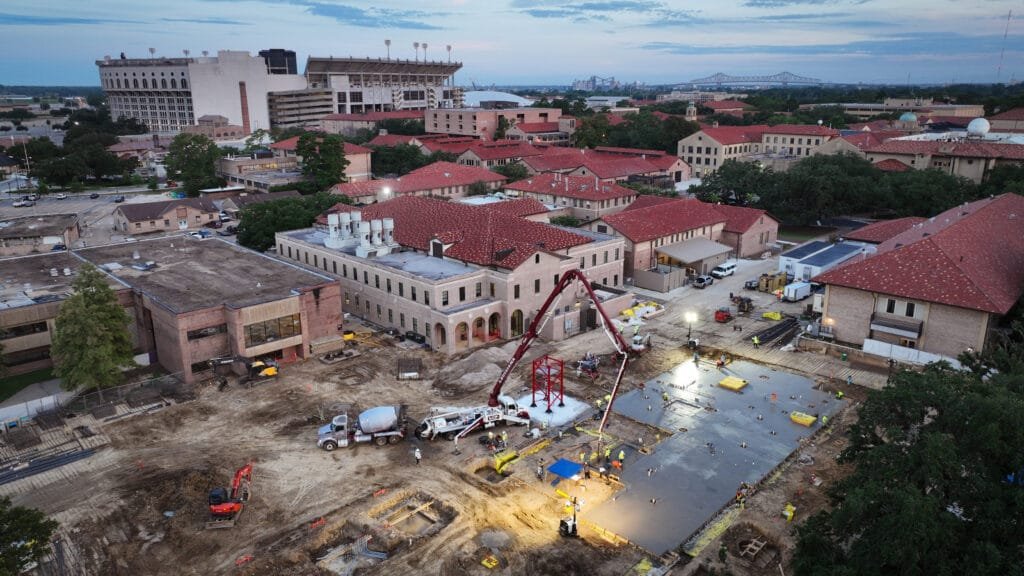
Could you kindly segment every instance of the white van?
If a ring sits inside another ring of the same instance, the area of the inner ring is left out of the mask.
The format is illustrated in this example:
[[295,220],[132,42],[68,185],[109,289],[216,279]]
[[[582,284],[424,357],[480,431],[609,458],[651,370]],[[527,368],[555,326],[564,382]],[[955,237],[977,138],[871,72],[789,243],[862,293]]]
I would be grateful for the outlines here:
[[710,273],[713,276],[720,279],[735,274],[736,264],[731,262],[726,262],[715,267]]

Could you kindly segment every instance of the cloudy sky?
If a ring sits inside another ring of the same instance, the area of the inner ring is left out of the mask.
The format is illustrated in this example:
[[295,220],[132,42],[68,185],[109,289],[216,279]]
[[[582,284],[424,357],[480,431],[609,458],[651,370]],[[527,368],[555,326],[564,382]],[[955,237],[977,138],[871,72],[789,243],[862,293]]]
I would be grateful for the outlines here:
[[[465,64],[456,81],[467,84],[564,84],[593,75],[651,83],[676,83],[720,72],[736,75],[769,74],[786,71],[832,82],[990,82],[1024,78],[1024,0],[432,0],[92,0],[3,0],[0,4],[0,29],[6,48],[0,64],[1,84],[99,85],[94,60],[124,52],[131,57],[148,57],[150,47],[167,56],[231,49],[255,51],[273,46],[295,50],[303,62],[306,56],[385,56],[384,39],[391,39],[391,57],[415,58],[414,42],[426,43],[429,59],[447,58],[446,45],[452,45],[452,58]],[[1013,11],[1000,75],[999,66],[1009,10]]]

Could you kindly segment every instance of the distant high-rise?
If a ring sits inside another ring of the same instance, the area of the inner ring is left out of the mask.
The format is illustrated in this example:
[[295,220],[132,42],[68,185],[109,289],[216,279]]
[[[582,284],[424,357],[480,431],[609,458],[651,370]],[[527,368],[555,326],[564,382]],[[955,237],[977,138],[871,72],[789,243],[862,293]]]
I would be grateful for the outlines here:
[[263,57],[267,64],[267,69],[270,74],[297,74],[297,65],[296,54],[294,51],[276,48],[272,49],[262,50],[258,53],[260,57]]

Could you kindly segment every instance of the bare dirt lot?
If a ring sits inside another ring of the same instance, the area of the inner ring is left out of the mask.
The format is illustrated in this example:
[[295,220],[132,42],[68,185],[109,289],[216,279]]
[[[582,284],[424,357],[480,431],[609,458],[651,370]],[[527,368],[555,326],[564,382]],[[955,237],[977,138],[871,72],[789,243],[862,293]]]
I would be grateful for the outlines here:
[[[75,475],[45,484],[23,480],[0,487],[16,504],[40,508],[60,521],[80,573],[109,575],[304,574],[624,574],[647,557],[643,552],[586,524],[583,510],[580,540],[558,537],[559,520],[567,516],[564,499],[533,474],[539,457],[548,462],[596,449],[592,421],[539,443],[524,437],[522,428],[509,429],[511,445],[524,454],[506,478],[493,473],[494,456],[471,435],[454,450],[453,442],[412,439],[380,448],[370,443],[325,452],[316,447],[316,429],[344,404],[357,411],[378,405],[406,404],[414,426],[432,407],[481,405],[516,344],[508,342],[449,358],[377,335],[360,340],[360,356],[329,365],[316,361],[284,366],[278,379],[251,388],[202,386],[196,400],[101,426],[111,444],[77,466]],[[840,448],[838,432],[849,420],[836,417],[832,433],[803,448],[814,464],[794,464],[750,499],[737,524],[723,537],[733,560],[754,537],[737,527],[753,526],[767,537],[782,562],[787,560],[793,536],[779,512],[787,501],[798,507],[798,519],[826,504],[822,491],[808,480],[810,472],[827,482],[841,472],[833,460]],[[692,356],[683,346],[688,327],[680,321],[682,305],[647,325],[656,336],[655,350],[631,362],[626,382],[627,389]],[[206,531],[208,491],[229,484],[234,470],[250,461],[254,467],[252,496],[234,528]],[[598,329],[558,344],[536,343],[505,388],[512,396],[528,387],[529,360],[549,352],[571,362],[590,350],[605,354],[612,350],[605,334]],[[566,371],[566,393],[591,405],[609,391],[613,376],[610,366],[595,380]],[[594,503],[614,496],[622,485],[594,478],[573,486]],[[398,380],[396,363],[401,358],[421,358],[426,378],[419,380]],[[608,433],[621,440],[646,434],[638,423],[612,417]],[[694,561],[676,567],[674,573],[697,572],[710,557],[717,561],[718,543],[713,543]],[[753,557],[750,569],[731,559],[733,574],[779,573],[774,565],[760,571]],[[740,354],[748,347],[723,339],[716,348]],[[706,338],[720,328],[710,321],[697,327]],[[422,449],[422,464],[412,457],[416,447]]]

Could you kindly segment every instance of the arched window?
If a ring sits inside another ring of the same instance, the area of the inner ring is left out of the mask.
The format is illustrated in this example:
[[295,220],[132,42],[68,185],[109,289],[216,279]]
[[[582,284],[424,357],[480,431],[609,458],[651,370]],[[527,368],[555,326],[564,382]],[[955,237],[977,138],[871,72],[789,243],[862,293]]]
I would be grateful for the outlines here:
[[161,87],[162,89],[166,89],[167,87],[167,83],[166,79],[162,78],[161,79]]
[[142,81],[142,87],[145,88],[143,89],[148,88],[148,82],[146,78],[143,78]]
[[133,79],[133,85],[135,89],[139,88],[138,79],[136,78]]
[[181,82],[181,87],[182,89],[186,89],[188,88],[188,84],[186,79],[182,79]]
[[177,89],[177,83],[176,79],[172,78],[171,77],[170,84],[171,88],[173,89]]
[[116,78],[116,85],[119,90],[122,86],[121,85],[121,81],[119,77],[117,80]]

